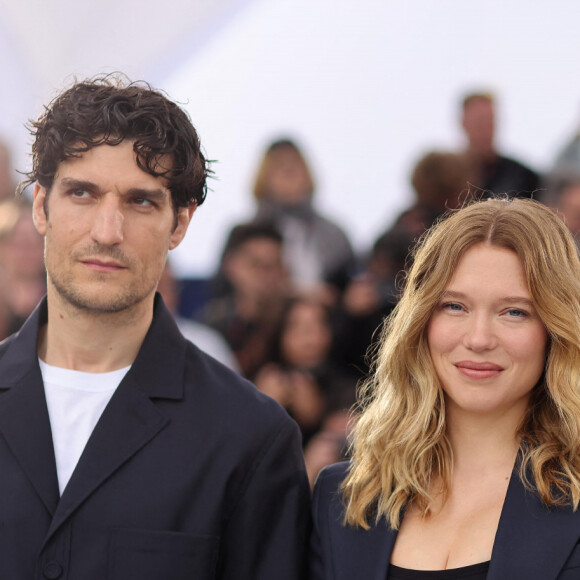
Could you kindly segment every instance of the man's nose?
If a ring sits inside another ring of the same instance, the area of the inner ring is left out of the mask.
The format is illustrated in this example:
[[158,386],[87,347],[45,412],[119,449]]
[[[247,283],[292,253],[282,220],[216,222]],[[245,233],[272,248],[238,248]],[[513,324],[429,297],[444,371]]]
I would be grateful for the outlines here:
[[95,209],[94,220],[92,224],[91,234],[94,240],[103,245],[114,245],[123,241],[123,226],[124,216],[119,204],[118,200],[104,196]]

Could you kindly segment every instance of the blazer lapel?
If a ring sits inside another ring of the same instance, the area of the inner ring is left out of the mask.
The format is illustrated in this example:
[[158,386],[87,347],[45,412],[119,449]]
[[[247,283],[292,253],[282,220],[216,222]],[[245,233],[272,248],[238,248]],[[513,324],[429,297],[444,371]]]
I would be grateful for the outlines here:
[[47,313],[43,303],[31,316],[10,344],[0,362],[0,432],[37,493],[50,514],[54,514],[59,498],[58,484],[50,424],[36,349],[36,340],[39,321]]
[[39,369],[34,369],[20,383],[12,387],[10,393],[3,395],[0,401],[0,430],[8,445],[50,514],[53,515],[59,498],[58,484],[49,418]]
[[171,316],[159,299],[156,303],[154,319],[137,358],[110,401],[95,428],[63,493],[47,536],[47,540],[67,518],[101,485],[117,470],[151,441],[169,422],[151,399],[160,398],[179,400],[183,397],[183,378],[186,342],[180,334]]
[[580,537],[580,512],[574,513],[570,507],[547,509],[535,493],[527,492],[515,471],[511,478],[494,543],[487,580],[521,579],[532,580],[555,580]]
[[332,545],[336,547],[334,556],[336,580],[350,580],[354,578],[364,578],[370,580],[385,580],[391,555],[396,537],[396,532],[389,529],[383,518],[368,530],[343,525],[342,522],[331,524],[330,528],[333,536]]
[[64,491],[49,530],[47,538],[82,504],[84,500],[110,477],[118,469],[160,432],[169,421],[161,413],[146,395],[142,393],[129,377],[126,377],[114,395],[94,430]]

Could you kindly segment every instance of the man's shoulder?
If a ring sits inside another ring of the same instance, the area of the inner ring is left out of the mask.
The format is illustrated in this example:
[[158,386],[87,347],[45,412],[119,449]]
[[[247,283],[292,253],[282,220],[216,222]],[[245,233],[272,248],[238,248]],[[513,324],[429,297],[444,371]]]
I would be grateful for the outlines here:
[[236,372],[216,360],[188,341],[185,360],[184,389],[185,399],[198,408],[203,408],[214,417],[228,417],[235,424],[242,424],[252,430],[257,430],[294,425],[293,421],[285,410],[274,400],[258,390],[256,386]]

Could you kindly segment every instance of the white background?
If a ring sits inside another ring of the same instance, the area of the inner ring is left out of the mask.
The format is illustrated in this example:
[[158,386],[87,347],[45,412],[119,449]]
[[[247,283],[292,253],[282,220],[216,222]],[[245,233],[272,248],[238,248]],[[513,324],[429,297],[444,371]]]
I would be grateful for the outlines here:
[[230,226],[252,215],[251,185],[262,151],[271,139],[289,135],[302,144],[317,180],[316,203],[320,210],[344,227],[358,250],[364,250],[412,199],[408,178],[414,162],[430,148],[458,149],[463,143],[458,124],[458,103],[463,93],[475,89],[493,90],[499,100],[499,148],[540,170],[547,169],[558,150],[580,126],[579,24],[580,4],[577,0],[215,0],[111,0],[96,2],[73,0],[0,0],[0,133],[14,148],[16,168],[27,168],[28,137],[22,125],[76,75],[81,77],[121,69],[135,79],[142,77],[184,104],[198,129],[208,157],[217,161],[208,201],[197,212],[185,241],[172,257],[181,277],[210,275]]

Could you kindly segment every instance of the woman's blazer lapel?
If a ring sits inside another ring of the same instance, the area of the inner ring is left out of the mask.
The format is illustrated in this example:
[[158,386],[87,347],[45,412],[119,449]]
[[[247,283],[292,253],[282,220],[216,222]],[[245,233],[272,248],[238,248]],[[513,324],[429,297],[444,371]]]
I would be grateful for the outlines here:
[[383,518],[375,525],[373,521],[370,530],[343,525],[344,507],[339,487],[347,472],[348,463],[340,463],[327,468],[320,473],[315,489],[313,501],[314,527],[312,541],[311,580],[350,580],[357,578],[368,580],[385,580],[391,554],[397,533],[389,529]]
[[[536,494],[526,490],[518,475],[515,471],[510,480],[495,539],[487,580],[550,580],[580,578],[580,510],[573,512],[570,507],[546,508]],[[385,580],[390,558],[396,538],[396,531],[390,529],[382,518],[367,531],[343,525],[344,507],[337,488],[347,472],[347,464],[343,463],[324,470],[317,484],[314,498],[315,534],[313,545],[318,556],[324,555],[323,572],[317,564],[313,578],[340,580],[359,578],[371,580]],[[563,570],[570,571],[568,577]]]
[[[580,511],[574,512],[568,507],[547,509],[537,495],[526,490],[515,470],[509,484],[494,543],[487,580],[555,580],[565,566],[571,566],[573,561],[567,562],[580,538]],[[577,559],[580,566],[580,550],[571,559]],[[580,568],[574,578],[580,578]]]
[[[510,480],[495,539],[487,580],[557,580],[564,569],[570,568],[571,578],[580,578],[580,510],[574,512],[570,507],[546,508],[535,493],[526,490],[518,475],[515,471]],[[329,511],[331,519],[329,523],[331,542],[335,549],[332,559],[335,563],[335,580],[362,578],[372,580],[385,580],[397,533],[389,528],[383,518],[368,531],[342,525],[342,503],[336,495],[332,501],[335,505]]]
[[388,567],[397,532],[388,529],[383,519],[378,523],[367,530],[345,526],[340,522],[333,526],[330,533],[334,536],[333,543],[336,549],[333,558],[335,576],[336,580],[350,580],[357,578],[368,580],[386,580]]

